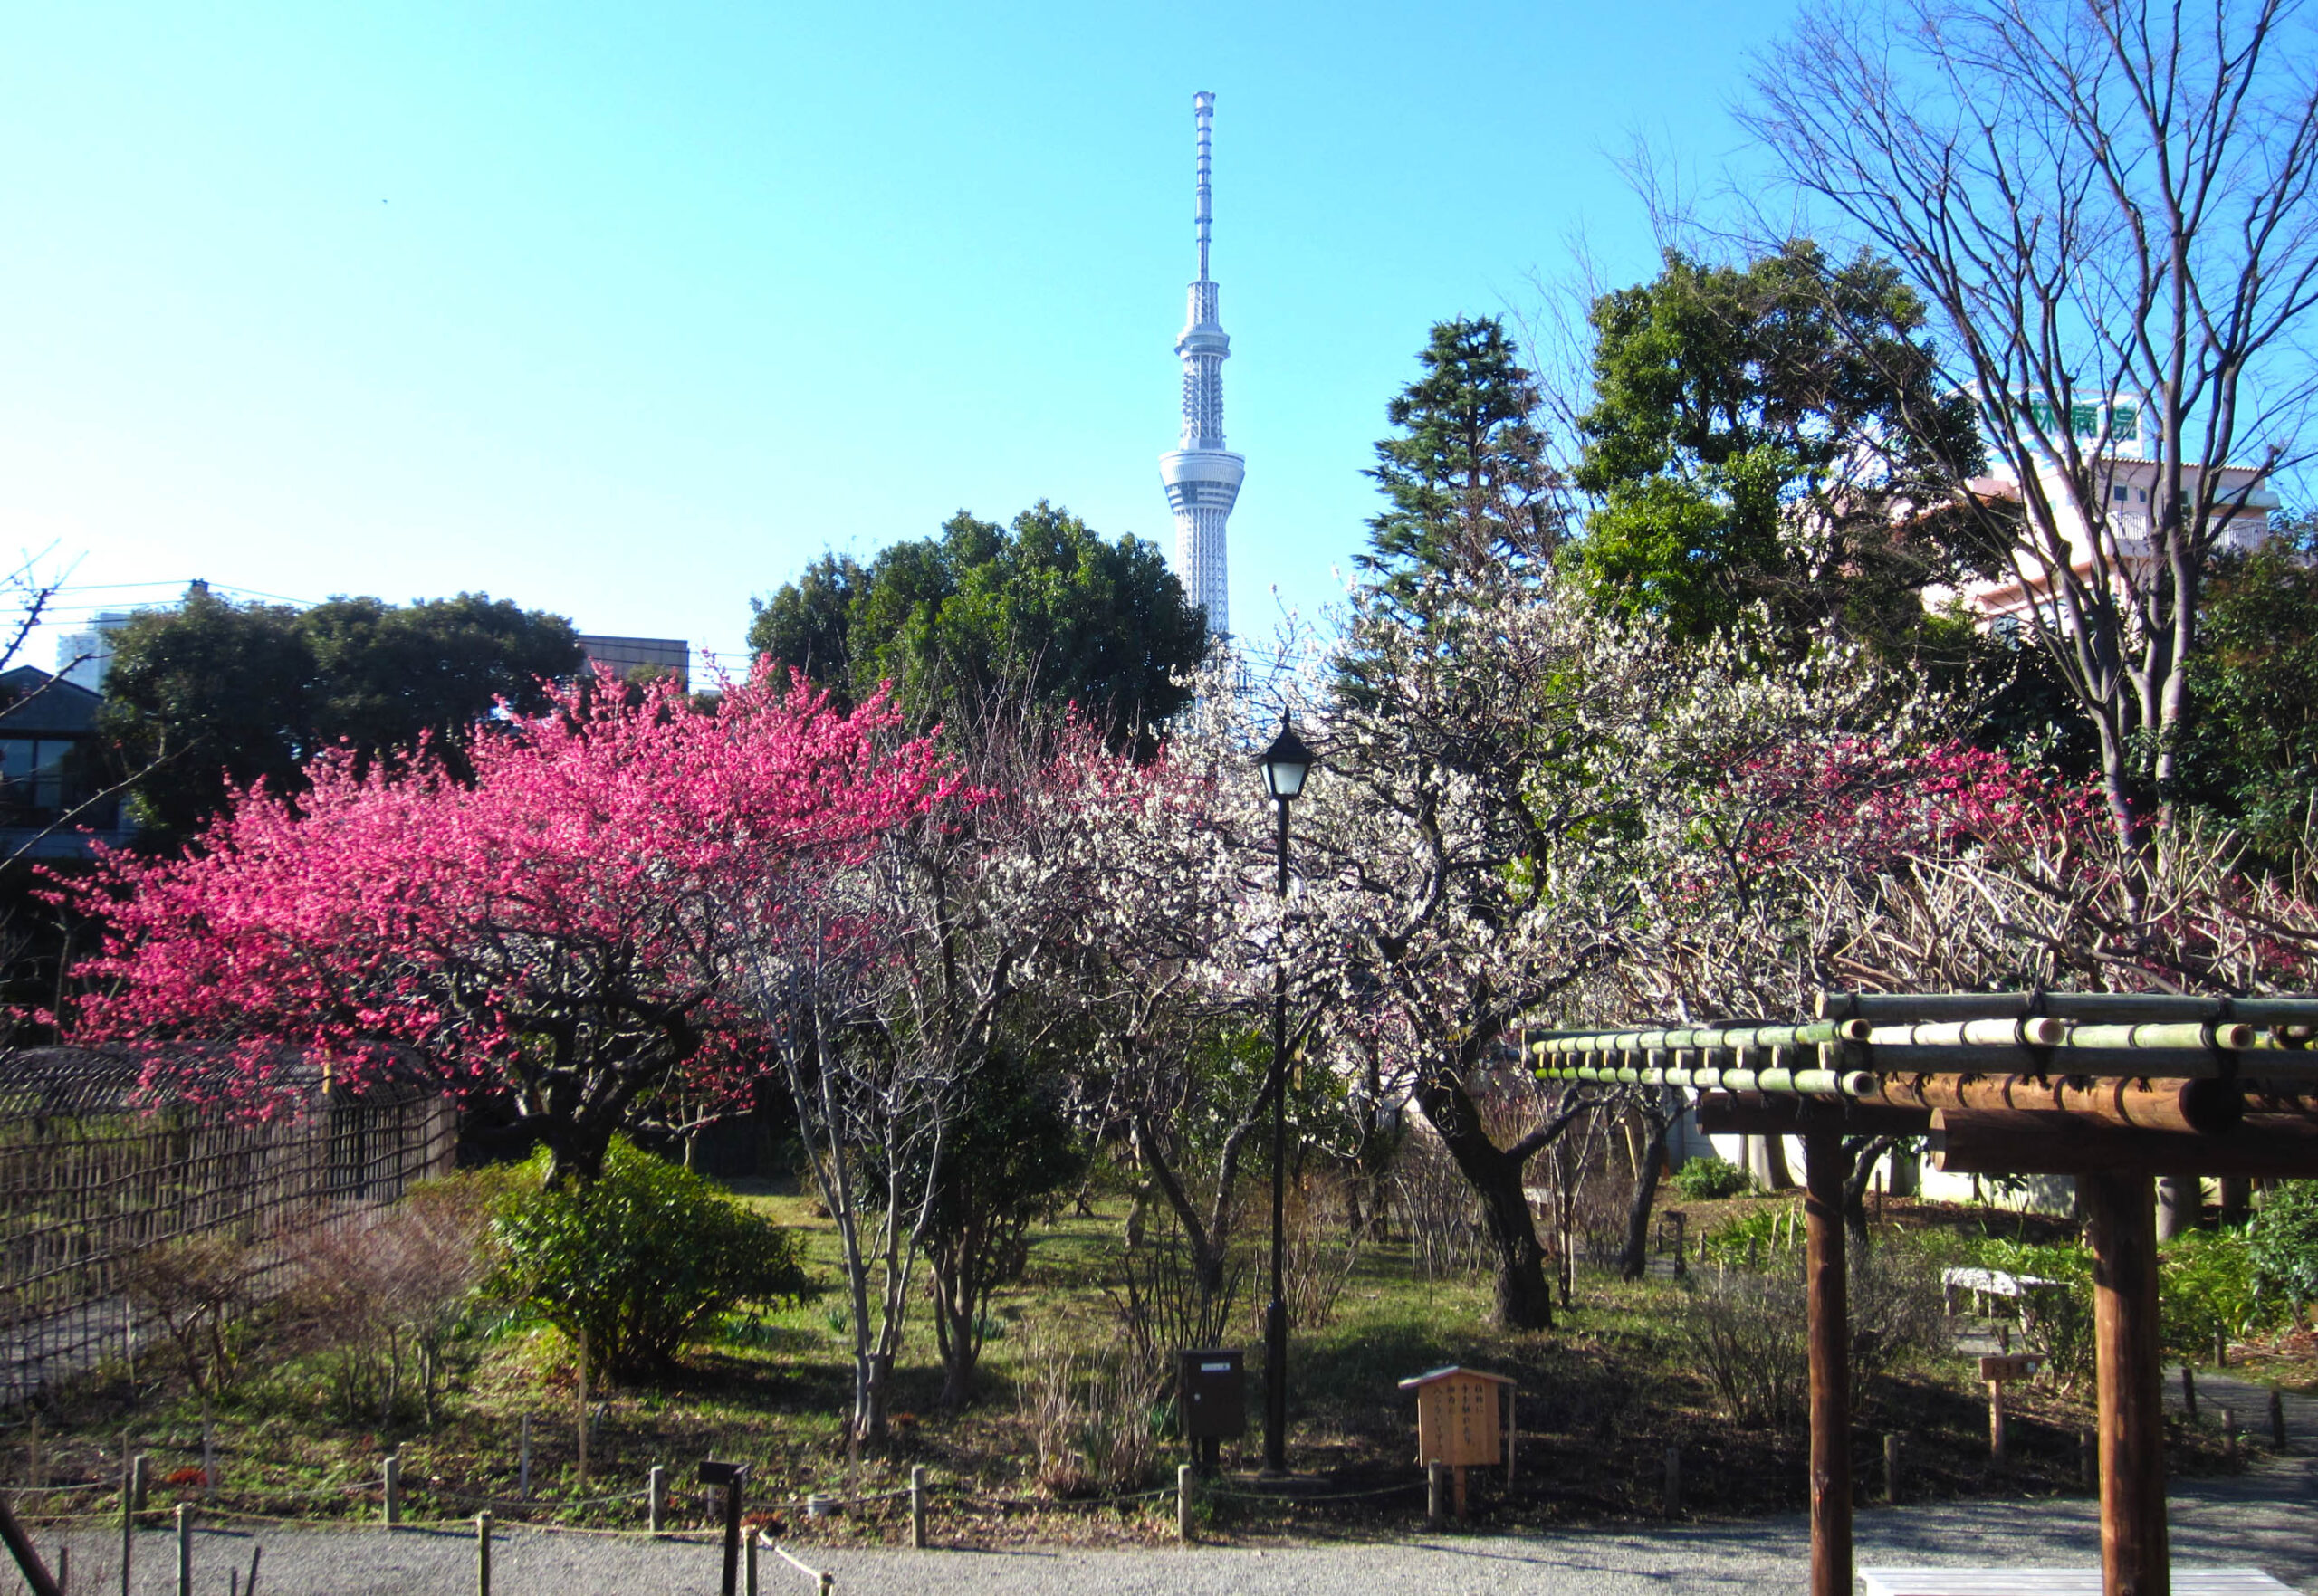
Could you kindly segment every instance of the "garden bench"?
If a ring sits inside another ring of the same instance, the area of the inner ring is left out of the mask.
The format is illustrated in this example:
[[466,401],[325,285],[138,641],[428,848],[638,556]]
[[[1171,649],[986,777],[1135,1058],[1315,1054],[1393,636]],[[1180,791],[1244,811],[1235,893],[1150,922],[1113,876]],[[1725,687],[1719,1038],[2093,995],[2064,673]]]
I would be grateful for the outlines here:
[[2064,1282],[2031,1276],[2015,1276],[2005,1271],[1978,1267],[1946,1267],[1942,1272],[1943,1294],[1951,1300],[1958,1290],[1970,1291],[1976,1299],[1983,1295],[2019,1299],[2039,1290],[2064,1288]]
[[[1888,1567],[1860,1569],[1865,1596],[2102,1596],[2103,1576],[2100,1568],[2038,1568]],[[2255,1569],[2176,1568],[2171,1570],[2170,1587],[2174,1596],[2294,1596],[2294,1589]]]

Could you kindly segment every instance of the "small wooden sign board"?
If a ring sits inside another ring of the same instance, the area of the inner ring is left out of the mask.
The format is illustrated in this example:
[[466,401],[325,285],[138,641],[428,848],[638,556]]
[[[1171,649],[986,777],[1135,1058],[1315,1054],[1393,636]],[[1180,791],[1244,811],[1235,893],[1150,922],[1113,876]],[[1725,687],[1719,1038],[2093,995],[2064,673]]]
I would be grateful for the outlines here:
[[1419,1465],[1442,1464],[1451,1471],[1457,1515],[1461,1520],[1466,1515],[1466,1472],[1469,1467],[1488,1467],[1503,1462],[1509,1488],[1513,1479],[1515,1443],[1514,1410],[1515,1382],[1507,1375],[1448,1365],[1400,1381],[1400,1388],[1418,1396]]
[[1989,1405],[1990,1455],[2000,1461],[2007,1457],[2007,1441],[2003,1388],[2006,1383],[2031,1378],[2037,1371],[2041,1361],[2028,1353],[1984,1354],[1978,1361],[1979,1375],[1988,1387]]

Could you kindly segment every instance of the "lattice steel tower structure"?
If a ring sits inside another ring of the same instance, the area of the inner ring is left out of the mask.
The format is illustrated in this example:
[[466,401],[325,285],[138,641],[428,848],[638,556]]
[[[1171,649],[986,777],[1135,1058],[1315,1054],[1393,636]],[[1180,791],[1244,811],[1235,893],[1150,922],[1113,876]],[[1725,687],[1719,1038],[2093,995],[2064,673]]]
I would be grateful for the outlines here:
[[1195,92],[1197,279],[1190,285],[1187,322],[1174,347],[1183,364],[1182,428],[1177,449],[1160,456],[1161,473],[1177,527],[1176,572],[1193,606],[1204,607],[1211,636],[1229,632],[1227,523],[1244,476],[1244,458],[1225,449],[1221,369],[1230,352],[1230,340],[1219,322],[1219,285],[1210,278],[1212,128],[1214,93]]

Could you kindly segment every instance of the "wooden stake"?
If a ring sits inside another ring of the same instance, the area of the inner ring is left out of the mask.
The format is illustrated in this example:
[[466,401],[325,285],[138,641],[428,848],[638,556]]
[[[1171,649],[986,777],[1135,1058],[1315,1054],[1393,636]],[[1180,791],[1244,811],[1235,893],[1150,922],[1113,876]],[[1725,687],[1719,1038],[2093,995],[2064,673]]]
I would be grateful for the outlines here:
[[1188,1464],[1179,1465],[1177,1475],[1177,1527],[1179,1542],[1189,1545],[1193,1541],[1193,1467]]
[[578,1339],[578,1483],[583,1490],[589,1482],[588,1332],[582,1327]]
[[750,1474],[743,1467],[735,1467],[725,1480],[725,1557],[723,1577],[716,1590],[720,1596],[740,1596],[740,1493]]
[[192,1596],[192,1551],[191,1534],[194,1508],[188,1504],[179,1502],[175,1510],[177,1553],[177,1596]]
[[2006,1460],[2007,1454],[2006,1422],[2003,1396],[2003,1382],[1993,1380],[1987,1381],[1989,1407],[1989,1442],[1991,1457],[1999,1462]]
[[1438,1462],[1427,1464],[1427,1516],[1429,1527],[1438,1529],[1444,1524],[1448,1513],[1447,1467]]
[[2145,1171],[2129,1169],[2087,1173],[2081,1181],[2094,1257],[2094,1308],[2101,1438],[2102,1534],[2104,1596],[2157,1596],[2170,1589],[2170,1548],[2166,1513],[2165,1467],[2153,1187]]
[[121,1497],[121,1596],[130,1596],[135,1513],[141,1486],[144,1459],[140,1457],[133,1459],[124,1458]]
[[492,1515],[487,1510],[475,1514],[477,1596],[491,1596],[492,1582]]
[[1853,1596],[1853,1566],[1846,1261],[1843,1214],[1846,1156],[1841,1130],[1815,1129],[1805,1133],[1806,1245],[1806,1331],[1809,1358],[1811,1561],[1810,1596]]
[[383,1459],[382,1473],[383,1518],[389,1527],[400,1522],[400,1491],[399,1487],[400,1460],[398,1453],[390,1453]]
[[916,1550],[924,1550],[926,1546],[926,1503],[924,1467],[914,1464],[911,1468],[909,1492],[913,1547]]
[[2189,1423],[2195,1425],[2198,1418],[2198,1401],[2193,1368],[2185,1362],[2181,1369],[2181,1381],[2186,1417]]
[[647,1485],[647,1528],[655,1535],[662,1534],[665,1507],[665,1469],[663,1465],[655,1464],[649,1467]]

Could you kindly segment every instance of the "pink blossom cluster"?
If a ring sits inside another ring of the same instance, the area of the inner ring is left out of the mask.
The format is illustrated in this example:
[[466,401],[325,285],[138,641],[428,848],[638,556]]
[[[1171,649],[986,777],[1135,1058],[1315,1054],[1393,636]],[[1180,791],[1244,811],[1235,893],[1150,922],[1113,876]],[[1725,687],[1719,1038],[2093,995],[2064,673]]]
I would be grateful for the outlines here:
[[471,784],[455,780],[423,750],[408,773],[357,772],[350,754],[328,752],[311,765],[311,788],[293,800],[259,789],[242,794],[185,857],[156,860],[107,853],[91,880],[59,887],[110,926],[71,1031],[148,1047],[157,1064],[179,1039],[233,1049],[238,1095],[262,1112],[281,1059],[300,1053],[356,1085],[396,1057],[450,1086],[573,1094],[608,1113],[681,1067],[696,1068],[747,1052],[730,976],[735,947],[796,937],[820,882],[953,788],[955,779],[927,741],[900,741],[883,698],[842,714],[807,684],[761,669],[704,711],[670,682],[634,692],[604,676],[562,692],[541,718],[487,724],[473,739]]
[[1729,839],[1732,862],[1744,868],[1881,869],[1904,856],[1951,855],[1972,846],[2060,840],[2100,823],[2097,792],[2062,782],[2008,756],[1950,741],[1911,751],[1873,736],[1847,736],[1781,747],[1740,762],[1716,807],[1738,817]]

